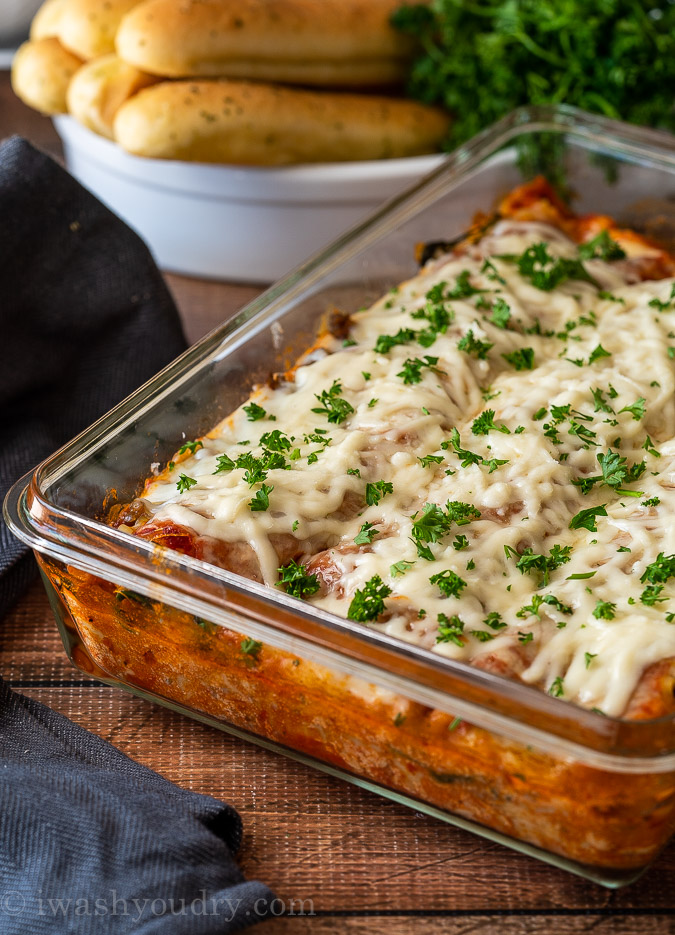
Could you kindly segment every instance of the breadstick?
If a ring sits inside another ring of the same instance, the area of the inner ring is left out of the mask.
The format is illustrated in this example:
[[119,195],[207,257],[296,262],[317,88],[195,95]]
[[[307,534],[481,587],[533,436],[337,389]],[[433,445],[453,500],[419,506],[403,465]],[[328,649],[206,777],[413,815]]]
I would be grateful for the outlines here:
[[67,112],[66,95],[69,82],[82,63],[81,59],[64,48],[56,38],[48,37],[43,39],[26,41],[18,50],[12,64],[11,81],[14,92],[23,102],[46,115],[51,115]]
[[142,91],[121,106],[114,120],[114,138],[127,151],[141,156],[213,163],[226,163],[267,166],[309,162],[326,162],[411,156],[436,150],[448,129],[448,117],[440,111],[415,102],[368,95],[301,90],[272,85],[226,80],[183,81],[161,83]]
[[[58,16],[58,36],[64,46],[86,60],[114,52],[115,47],[115,36],[123,16],[139,3],[139,0],[65,0]],[[175,37],[179,43],[182,37]]]
[[119,57],[146,71],[169,77],[225,77],[340,87],[374,86],[401,82],[405,76],[405,67],[411,51],[411,41],[390,27],[389,17],[402,0],[146,0],[124,17],[118,32],[116,44]]
[[62,14],[68,0],[45,0],[33,18],[30,29],[30,40],[36,40],[51,37],[58,37],[59,26]]
[[113,118],[121,105],[140,90],[161,80],[123,62],[113,53],[94,60],[84,65],[75,75],[68,88],[67,97],[68,111],[82,124],[100,135],[113,139]]

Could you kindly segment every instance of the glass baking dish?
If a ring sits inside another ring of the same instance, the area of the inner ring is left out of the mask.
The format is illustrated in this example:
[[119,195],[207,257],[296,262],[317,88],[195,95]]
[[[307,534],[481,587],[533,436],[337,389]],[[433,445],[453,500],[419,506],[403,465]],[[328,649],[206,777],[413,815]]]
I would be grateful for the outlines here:
[[559,107],[519,109],[449,156],[442,167],[283,279],[14,486],[4,507],[11,529],[34,549],[67,652],[73,664],[87,673],[420,810],[610,887],[634,881],[663,846],[675,827],[675,726],[671,717],[636,722],[590,712],[523,684],[433,654],[196,559],[139,540],[106,525],[102,519],[111,505],[132,501],[153,465],[164,465],[186,438],[198,438],[246,399],[253,385],[288,367],[311,345],[331,308],[352,312],[416,272],[415,244],[458,238],[479,211],[489,211],[500,197],[534,173],[537,160],[546,159],[547,173],[566,186],[576,212],[604,212],[655,234],[667,234],[667,201],[675,197],[675,140],[670,136]]

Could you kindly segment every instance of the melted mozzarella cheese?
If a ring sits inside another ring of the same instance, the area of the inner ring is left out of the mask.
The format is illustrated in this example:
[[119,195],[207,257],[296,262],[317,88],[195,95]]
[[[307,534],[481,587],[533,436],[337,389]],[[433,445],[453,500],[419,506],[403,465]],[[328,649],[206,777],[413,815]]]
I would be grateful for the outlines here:
[[[506,255],[520,255],[529,245],[545,242],[552,257],[577,258],[577,246],[556,229],[537,223],[503,221],[464,255],[444,256],[353,319],[350,348],[331,344],[327,353],[296,369],[294,381],[275,390],[260,388],[254,398],[267,417],[251,423],[242,407],[203,439],[203,447],[149,484],[143,497],[155,518],[181,524],[206,537],[250,544],[267,584],[277,583],[279,560],[269,538],[275,533],[294,537],[307,562],[320,543],[337,585],[308,599],[316,605],[346,617],[352,599],[376,574],[391,589],[385,614],[371,625],[439,654],[514,675],[575,702],[616,716],[623,712],[645,667],[675,654],[675,625],[667,621],[675,601],[642,602],[641,574],[659,553],[675,553],[675,449],[674,364],[668,348],[675,347],[675,316],[649,302],[669,300],[672,280],[631,283],[628,265],[591,260],[584,265],[596,283],[569,279],[553,291],[538,290]],[[291,440],[285,468],[268,470],[269,509],[253,512],[249,504],[262,483],[248,484],[243,467],[218,473],[218,456],[262,455],[261,436],[277,428]],[[444,282],[449,292],[467,275],[475,294],[442,301],[452,320],[428,347],[413,338],[382,353],[374,350],[378,336],[425,329],[428,291]],[[418,554],[412,527],[426,503],[444,507],[449,500],[471,504],[482,514],[428,544],[433,562]],[[597,482],[586,495],[572,480],[602,474],[597,455],[612,450],[630,465],[647,461],[639,480],[617,487]],[[548,557],[555,548],[571,547],[570,560],[551,571],[545,584],[540,573],[515,567],[524,550]],[[328,421],[319,397],[336,384],[352,410],[340,423]],[[449,570],[466,582],[458,596],[447,596],[429,578]],[[608,515],[596,516],[597,531],[570,528],[572,516],[591,507],[603,507]],[[366,482],[392,484],[394,490],[369,506],[364,499]],[[507,328],[494,324],[489,306],[499,298],[508,304],[511,316]],[[526,348],[534,353],[534,368],[518,370],[504,356]],[[490,408],[498,430],[473,434],[473,420]],[[460,446],[484,460],[470,464],[450,443],[452,429],[459,431]],[[458,640],[443,638],[443,625],[456,615],[463,630]],[[364,523],[374,524],[374,541],[355,547],[354,540]],[[418,383],[404,380],[409,360],[421,361]],[[177,484],[182,473],[197,483],[179,494]],[[496,611],[505,625],[493,630],[485,620]],[[551,408],[569,406],[569,414],[556,423]],[[491,346],[472,353],[469,338]]]

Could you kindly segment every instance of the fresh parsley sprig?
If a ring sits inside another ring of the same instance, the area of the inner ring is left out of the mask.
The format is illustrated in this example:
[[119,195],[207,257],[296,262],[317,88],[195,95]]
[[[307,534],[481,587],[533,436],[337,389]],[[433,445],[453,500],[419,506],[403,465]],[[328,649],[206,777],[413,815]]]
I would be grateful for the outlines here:
[[508,545],[504,545],[504,550],[507,558],[512,557],[518,557],[515,566],[522,574],[538,573],[540,577],[540,586],[546,586],[549,582],[550,573],[571,560],[572,546],[563,547],[558,544],[554,544],[548,555],[541,553],[535,553],[531,547],[527,547],[521,552]]
[[340,380],[335,380],[328,390],[324,390],[319,394],[314,394],[321,406],[312,408],[312,412],[320,414],[325,414],[329,423],[339,424],[343,422],[348,416],[354,412],[354,409],[348,401],[342,398],[342,386]]
[[314,594],[319,590],[320,584],[317,575],[308,573],[308,566],[297,563],[294,559],[285,565],[278,568],[280,578],[276,586],[282,588],[289,594],[295,597],[303,599]]
[[357,589],[348,608],[347,618],[361,622],[368,622],[375,621],[386,609],[385,600],[391,593],[391,588],[383,583],[379,575],[374,575],[366,583],[362,589]]
[[606,453],[601,452],[596,455],[603,474],[572,479],[572,483],[579,488],[583,495],[589,494],[596,484],[603,484],[614,489],[616,493],[633,497],[639,497],[643,495],[643,491],[629,490],[620,485],[637,481],[646,469],[646,462],[644,461],[628,466],[627,459],[611,449]]

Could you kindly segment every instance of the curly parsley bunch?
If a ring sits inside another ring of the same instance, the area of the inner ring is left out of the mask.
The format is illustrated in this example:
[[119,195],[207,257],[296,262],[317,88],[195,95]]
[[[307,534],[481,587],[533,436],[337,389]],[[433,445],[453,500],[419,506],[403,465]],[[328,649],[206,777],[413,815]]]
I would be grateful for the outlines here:
[[675,3],[667,0],[505,0],[433,0],[430,6],[406,4],[393,14],[392,25],[419,40],[423,50],[413,64],[408,93],[424,102],[441,104],[455,116],[447,144],[454,148],[519,105],[563,103],[632,123],[675,131]]

